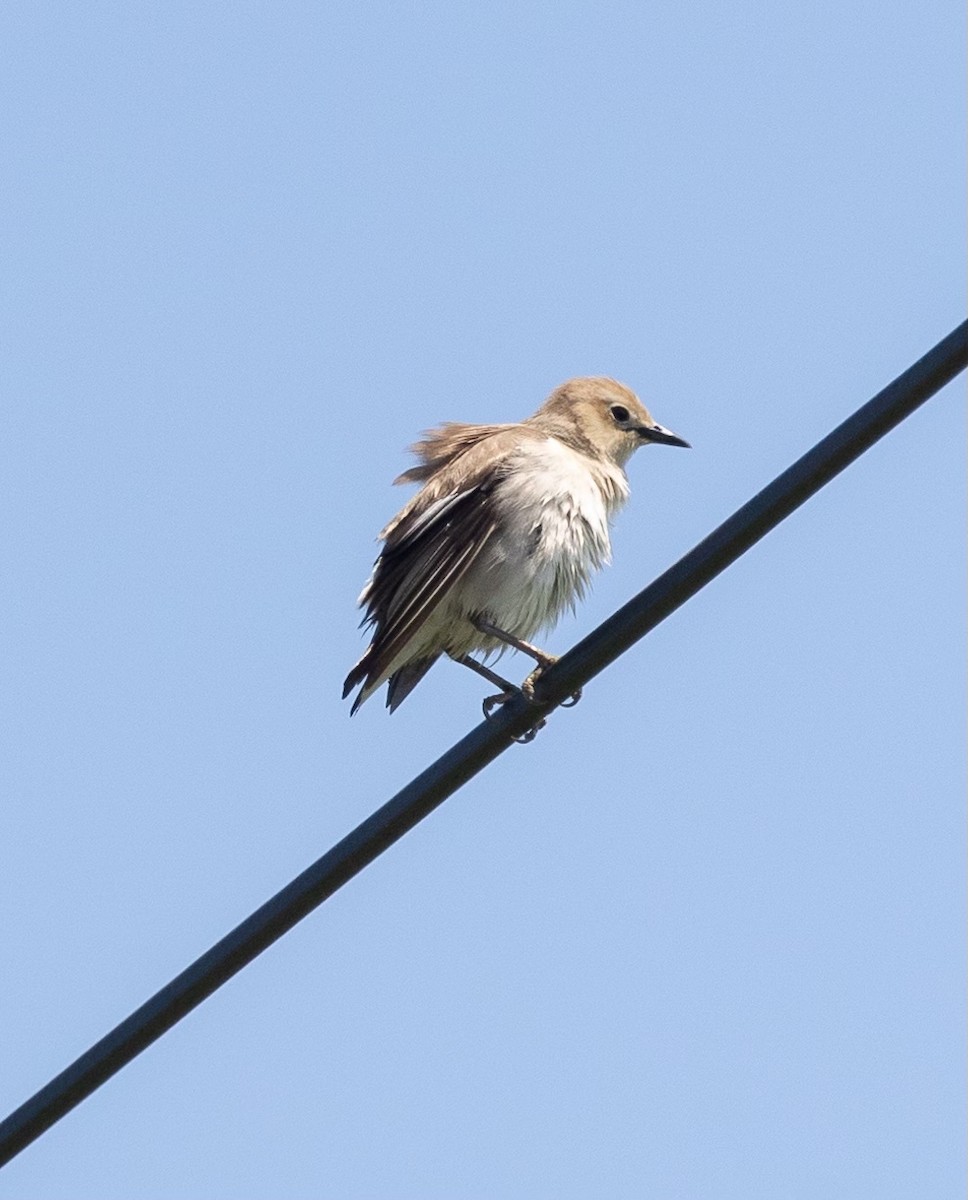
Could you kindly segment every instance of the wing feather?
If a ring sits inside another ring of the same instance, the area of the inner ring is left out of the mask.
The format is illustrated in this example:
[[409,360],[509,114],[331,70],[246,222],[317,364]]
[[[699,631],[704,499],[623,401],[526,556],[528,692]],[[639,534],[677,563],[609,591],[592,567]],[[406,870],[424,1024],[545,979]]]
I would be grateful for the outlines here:
[[371,645],[347,677],[343,695],[362,683],[355,707],[378,687],[396,659],[475,562],[495,530],[495,520],[490,498],[492,486],[481,484],[440,497],[392,529],[361,599],[366,609],[364,623],[375,627]]

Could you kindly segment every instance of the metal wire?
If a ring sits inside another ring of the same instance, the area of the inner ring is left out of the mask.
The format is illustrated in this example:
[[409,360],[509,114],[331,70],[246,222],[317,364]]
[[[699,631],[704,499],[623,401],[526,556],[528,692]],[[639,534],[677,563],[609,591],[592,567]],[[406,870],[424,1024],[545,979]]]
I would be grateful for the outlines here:
[[644,590],[568,652],[537,683],[534,705],[519,697],[505,705],[492,720],[484,721],[354,830],[2,1122],[0,1126],[0,1166],[12,1158],[402,836],[535,724],[536,719],[562,702],[679,607],[855,459],[968,366],[968,320],[808,452]]

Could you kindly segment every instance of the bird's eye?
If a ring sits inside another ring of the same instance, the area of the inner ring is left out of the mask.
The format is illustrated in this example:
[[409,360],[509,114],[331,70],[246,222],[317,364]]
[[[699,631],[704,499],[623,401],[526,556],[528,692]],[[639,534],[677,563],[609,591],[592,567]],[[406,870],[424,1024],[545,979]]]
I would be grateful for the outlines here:
[[610,412],[614,420],[620,424],[627,422],[630,415],[628,409],[620,405],[615,405],[611,407]]

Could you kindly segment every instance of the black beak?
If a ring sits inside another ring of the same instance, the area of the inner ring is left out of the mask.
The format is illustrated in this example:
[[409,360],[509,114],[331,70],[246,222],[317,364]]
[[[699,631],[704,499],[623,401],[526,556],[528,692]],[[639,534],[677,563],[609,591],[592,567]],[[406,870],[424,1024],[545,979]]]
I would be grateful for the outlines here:
[[685,448],[691,448],[690,443],[659,424],[654,424],[650,426],[638,426],[636,431],[643,441]]

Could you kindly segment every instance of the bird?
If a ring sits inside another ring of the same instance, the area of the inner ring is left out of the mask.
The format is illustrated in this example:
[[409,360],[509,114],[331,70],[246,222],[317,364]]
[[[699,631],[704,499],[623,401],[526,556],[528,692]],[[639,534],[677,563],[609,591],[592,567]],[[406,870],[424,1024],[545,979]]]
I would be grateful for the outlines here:
[[[531,417],[514,424],[472,424],[447,422],[429,431],[411,449],[418,462],[393,482],[423,485],[378,535],[383,547],[357,603],[365,610],[362,625],[373,629],[371,642],[345,679],[343,699],[356,689],[351,714],[386,683],[386,705],[393,713],[443,654],[471,669],[503,690],[483,701],[485,715],[516,694],[532,698],[536,678],[556,659],[529,641],[541,630],[550,628],[585,596],[593,574],[611,561],[609,522],[630,496],[625,466],[638,447],[655,444],[689,448],[688,442],[656,422],[632,390],[608,376],[573,378],[557,387]],[[518,689],[480,660],[514,648],[534,658],[537,666]]]

